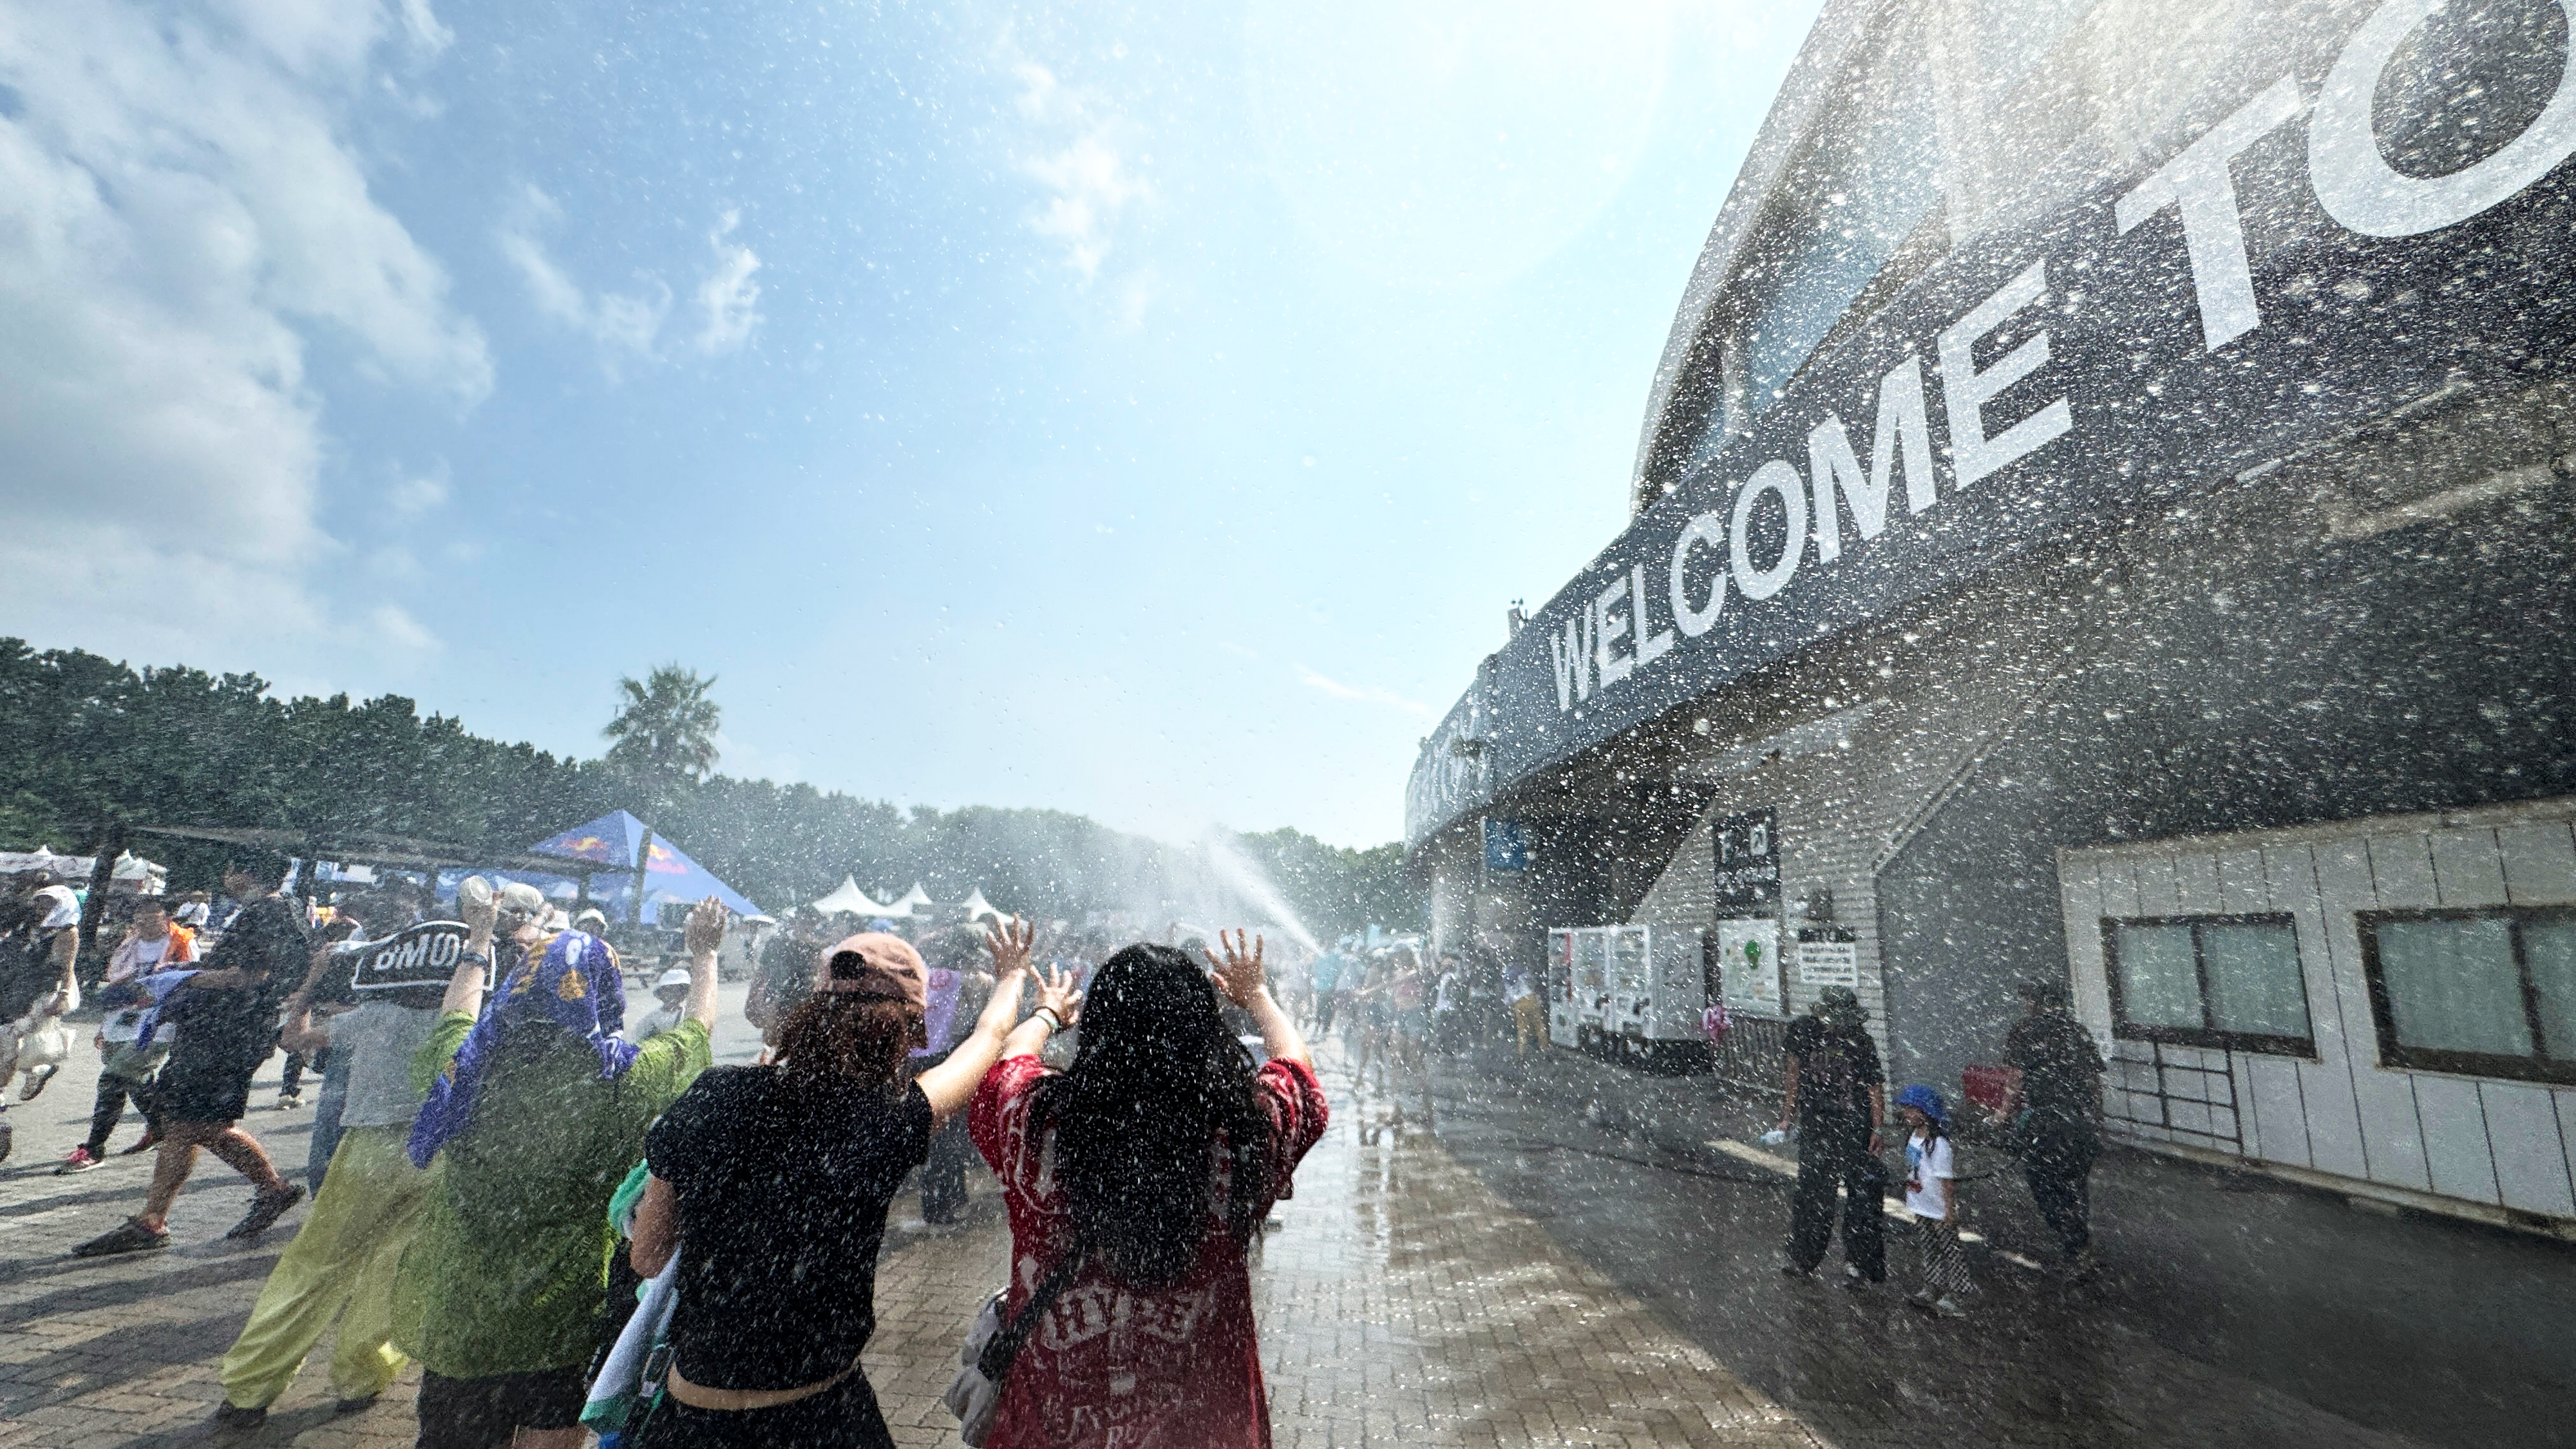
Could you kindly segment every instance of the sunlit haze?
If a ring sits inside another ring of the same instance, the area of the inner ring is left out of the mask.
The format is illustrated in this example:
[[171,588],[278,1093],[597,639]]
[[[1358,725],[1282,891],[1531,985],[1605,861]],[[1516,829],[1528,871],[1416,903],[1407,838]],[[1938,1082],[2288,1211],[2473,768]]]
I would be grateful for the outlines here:
[[485,735],[595,756],[618,678],[670,660],[719,677],[723,770],[910,802],[1057,806],[1159,834],[1291,824],[1346,845],[1393,838],[1415,744],[1503,633],[1507,605],[1547,594],[1618,531],[1648,388],[1684,280],[1815,7],[1726,3],[1563,7],[1401,3],[1099,8],[784,6],[646,17],[623,7],[476,4],[154,7],[1,5],[0,308],[10,535],[0,545],[7,633],[133,661],[258,672],[289,692],[403,693]]

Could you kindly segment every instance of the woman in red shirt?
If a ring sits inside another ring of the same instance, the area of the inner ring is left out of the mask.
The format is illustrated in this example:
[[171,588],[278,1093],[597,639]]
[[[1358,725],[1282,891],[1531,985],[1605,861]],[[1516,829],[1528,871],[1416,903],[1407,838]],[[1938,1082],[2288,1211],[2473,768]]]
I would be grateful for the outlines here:
[[[1067,1072],[1049,1072],[1036,1056],[1050,1033],[1070,1024],[1042,1009],[1013,1034],[970,1105],[969,1131],[1002,1183],[1014,1237],[1006,1323],[1071,1252],[1082,1262],[1035,1326],[1005,1379],[989,1449],[1259,1449],[1272,1443],[1244,1254],[1275,1200],[1290,1195],[1292,1170],[1324,1132],[1328,1109],[1300,1034],[1266,989],[1259,944],[1237,932],[1211,974],[1178,949],[1140,943],[1100,966],[1080,1007],[1081,1045]],[[1259,1027],[1267,1060],[1258,1068],[1219,1015],[1219,991]]]

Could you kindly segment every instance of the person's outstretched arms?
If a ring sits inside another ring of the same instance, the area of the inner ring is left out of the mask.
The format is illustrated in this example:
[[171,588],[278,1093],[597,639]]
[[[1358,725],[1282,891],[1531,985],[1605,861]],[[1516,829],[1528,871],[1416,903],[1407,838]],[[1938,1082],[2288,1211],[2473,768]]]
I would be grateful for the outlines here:
[[1302,1035],[1268,991],[1262,958],[1263,938],[1253,937],[1247,947],[1245,930],[1237,929],[1230,944],[1220,930],[1215,947],[1209,950],[1217,987],[1231,1003],[1248,1012],[1261,1035],[1266,1057],[1291,1060],[1312,1069],[1312,1061]]
[[[935,1122],[942,1122],[967,1106],[991,1065],[1004,1053],[1006,1040],[1015,1043],[1028,1026],[1014,1032],[1024,983],[1029,977],[1034,928],[1017,917],[988,929],[987,944],[993,955],[997,982],[972,1031],[938,1064],[922,1072],[914,1081],[930,1104]],[[1066,1020],[1078,1007],[1079,994],[1072,992],[1061,973],[1041,982],[1042,1012],[1051,1009]]]

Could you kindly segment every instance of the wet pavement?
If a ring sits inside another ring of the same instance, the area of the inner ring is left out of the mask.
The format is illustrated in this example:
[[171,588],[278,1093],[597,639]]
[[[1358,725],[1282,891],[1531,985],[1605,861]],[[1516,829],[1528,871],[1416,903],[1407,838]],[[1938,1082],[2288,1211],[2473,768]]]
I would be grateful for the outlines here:
[[[2445,1219],[2402,1214],[2265,1178],[2114,1148],[2093,1177],[2099,1279],[2071,1287],[2053,1270],[2054,1248],[2010,1159],[1973,1147],[1961,1154],[1965,1203],[1980,1291],[1967,1321],[1935,1321],[1905,1308],[1896,1292],[1836,1292],[1839,1249],[1814,1280],[1779,1273],[1793,1148],[1754,1147],[1777,1103],[1725,1092],[1709,1078],[1651,1078],[1559,1051],[1527,1064],[1499,1049],[1433,1064],[1440,1145],[1572,1251],[1601,1268],[1715,1356],[1846,1449],[1932,1440],[1985,1445],[2576,1445],[2576,1423],[2563,1411],[2576,1389],[2576,1251],[2568,1245]],[[1889,1273],[1902,1278],[1906,1252],[1891,1234]]]
[[[2365,1212],[2302,1190],[2115,1153],[2097,1177],[2104,1278],[2079,1289],[2017,1263],[2047,1256],[2020,1185],[2008,1175],[1968,1185],[1981,1291],[1964,1322],[1911,1313],[1891,1292],[1852,1293],[1777,1272],[1787,1180],[1741,1139],[1765,1124],[1703,1079],[1647,1079],[1555,1052],[1529,1066],[1504,1053],[1443,1061],[1406,1091],[1411,1121],[1396,1131],[1384,1091],[1354,1092],[1337,1044],[1323,1051],[1336,1118],[1263,1241],[1255,1285],[1279,1444],[1646,1445],[2461,1445],[2576,1443],[2569,1417],[2573,1255],[2563,1247],[2455,1224]],[[86,1120],[94,1061],[78,1063],[36,1103],[11,1109],[17,1151],[0,1170],[0,1449],[216,1443],[394,1446],[412,1442],[411,1373],[369,1411],[334,1419],[319,1349],[259,1436],[219,1440],[203,1423],[219,1397],[213,1371],[302,1210],[257,1245],[219,1243],[248,1196],[238,1178],[209,1162],[172,1215],[180,1246],[159,1255],[91,1263],[62,1256],[134,1209],[149,1169],[140,1156],[74,1178],[50,1175]],[[869,1369],[901,1444],[955,1444],[955,1424],[937,1404],[969,1314],[1001,1276],[1007,1242],[981,1169],[967,1227],[934,1235],[903,1198],[882,1267]],[[301,1165],[311,1109],[254,1115],[283,1168]],[[752,1039],[729,1009],[719,1057],[747,1058]],[[274,1063],[254,1101],[275,1097]]]

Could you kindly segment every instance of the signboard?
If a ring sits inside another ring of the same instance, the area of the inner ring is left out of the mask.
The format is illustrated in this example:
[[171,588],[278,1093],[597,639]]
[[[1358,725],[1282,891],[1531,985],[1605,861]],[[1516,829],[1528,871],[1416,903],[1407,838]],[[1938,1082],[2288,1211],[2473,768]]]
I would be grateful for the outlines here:
[[1715,906],[1721,912],[1760,910],[1777,904],[1780,898],[1781,882],[1776,811],[1769,808],[1723,817],[1714,822]]
[[[2511,394],[2576,373],[2576,335],[2567,299],[2576,274],[2576,165],[2576,64],[2553,70],[2516,135],[2491,137],[2479,160],[2416,176],[2387,159],[2467,82],[2380,89],[2434,6],[2398,3],[2353,8],[2350,23],[2317,23],[2323,9],[2248,5],[2231,24],[2261,30],[2282,48],[2189,130],[2054,212],[1968,238],[1801,369],[1768,406],[1691,467],[1479,669],[1476,682],[1426,740],[1407,788],[1408,845],[1486,806],[1511,785],[1778,660],[2032,552],[2099,537],[2172,512],[2427,398]],[[2143,54],[2128,72],[2157,85],[2163,68]],[[2382,93],[2409,98],[2388,115],[2373,109]]]
[[1846,926],[1800,927],[1796,932],[1798,976],[1802,986],[1858,988],[1859,983],[1857,933]]
[[355,957],[352,987],[358,993],[447,983],[462,955],[468,927],[457,921],[430,921],[416,924],[381,941],[363,943],[348,952]]
[[1528,840],[1521,821],[1488,816],[1483,822],[1483,839],[1486,872],[1513,874],[1525,872],[1528,864]]
[[1714,929],[1720,968],[1722,993],[1727,1006],[1773,1017],[1781,1016],[1782,1002],[1778,922],[1770,918],[1719,920]]

